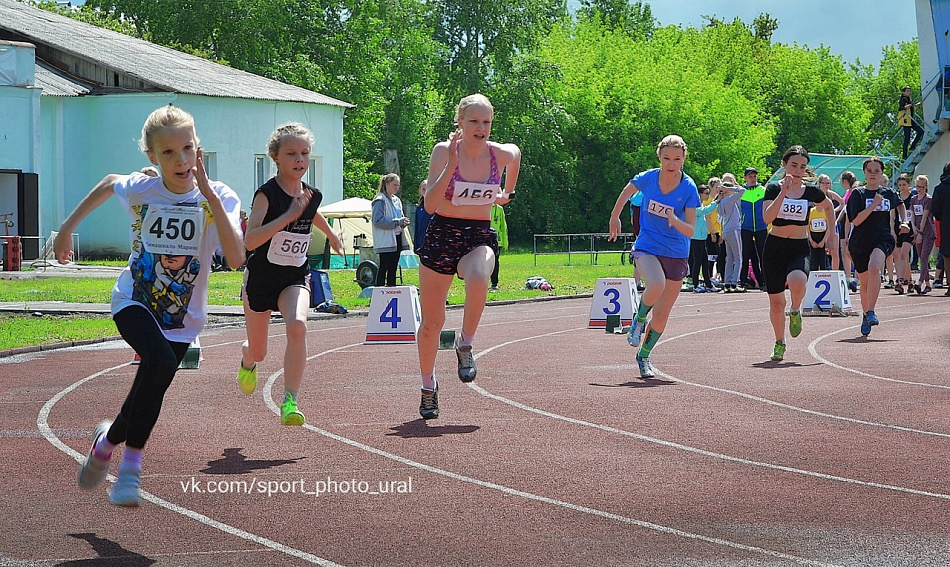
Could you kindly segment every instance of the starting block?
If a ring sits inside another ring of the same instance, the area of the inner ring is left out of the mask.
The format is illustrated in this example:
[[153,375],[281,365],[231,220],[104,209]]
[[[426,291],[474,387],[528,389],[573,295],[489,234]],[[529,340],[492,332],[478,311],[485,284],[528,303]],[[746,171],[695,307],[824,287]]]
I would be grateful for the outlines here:
[[848,316],[853,312],[847,280],[843,271],[829,271],[818,270],[810,272],[807,282],[805,295],[802,306],[802,315],[823,315],[821,314]]
[[[639,302],[639,296],[636,285],[636,280],[632,278],[599,278],[596,283],[589,318],[588,329],[607,329],[609,318],[614,328],[627,326],[631,325]],[[619,322],[611,318],[611,316],[619,316]]]
[[419,301],[418,289],[414,286],[398,286],[394,287],[373,287],[364,344],[415,343],[421,322],[421,309]]
[[201,349],[199,337],[196,337],[194,341],[189,346],[179,366],[179,369],[198,369],[200,364],[201,356]]
[[452,330],[441,330],[440,335],[439,350],[454,350],[455,346],[456,336],[456,331]]

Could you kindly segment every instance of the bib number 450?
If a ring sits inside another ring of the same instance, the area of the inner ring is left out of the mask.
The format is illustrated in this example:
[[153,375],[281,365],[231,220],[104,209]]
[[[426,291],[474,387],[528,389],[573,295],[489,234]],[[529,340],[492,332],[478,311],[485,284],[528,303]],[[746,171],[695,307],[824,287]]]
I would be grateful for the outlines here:
[[196,227],[194,221],[188,218],[184,219],[180,219],[175,217],[164,217],[158,216],[147,231],[158,239],[165,240],[178,240],[179,238],[189,241],[194,239],[196,232]]

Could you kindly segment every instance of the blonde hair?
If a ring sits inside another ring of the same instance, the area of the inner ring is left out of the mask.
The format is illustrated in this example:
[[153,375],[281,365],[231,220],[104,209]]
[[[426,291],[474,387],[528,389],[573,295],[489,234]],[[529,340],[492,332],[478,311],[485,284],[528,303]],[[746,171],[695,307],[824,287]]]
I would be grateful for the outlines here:
[[145,153],[151,151],[154,141],[155,136],[162,130],[170,128],[175,128],[190,127],[194,135],[195,145],[199,145],[199,140],[195,131],[195,122],[193,116],[186,111],[168,104],[169,105],[158,108],[149,115],[142,128],[141,138],[138,140],[140,150]]
[[925,175],[921,174],[916,176],[915,181],[923,181],[924,185],[925,185],[926,189],[929,189],[929,178]]
[[378,190],[378,194],[383,194],[386,188],[387,184],[395,180],[399,180],[399,176],[394,173],[389,173],[382,176],[379,181]]
[[287,123],[278,127],[271,135],[268,140],[267,145],[268,154],[273,158],[278,155],[283,138],[289,136],[304,138],[312,149],[316,139],[310,130],[300,123]]
[[463,116],[465,111],[469,106],[478,105],[484,105],[491,109],[493,114],[494,110],[493,107],[488,98],[481,94],[476,93],[462,98],[456,107],[455,112],[455,122],[458,122]]
[[738,185],[735,175],[729,172],[727,172],[722,174],[722,180],[723,184],[729,183],[733,185]]
[[666,147],[680,148],[684,151],[684,157],[688,152],[687,146],[684,140],[679,135],[668,135],[661,140],[657,146],[657,157],[659,158],[661,150]]
[[832,181],[829,175],[825,174],[820,174],[817,179],[817,183],[820,185],[824,180],[826,180],[830,183],[832,183]]
[[718,185],[722,184],[722,180],[718,177],[713,176],[708,179],[707,185],[711,188],[717,185]]

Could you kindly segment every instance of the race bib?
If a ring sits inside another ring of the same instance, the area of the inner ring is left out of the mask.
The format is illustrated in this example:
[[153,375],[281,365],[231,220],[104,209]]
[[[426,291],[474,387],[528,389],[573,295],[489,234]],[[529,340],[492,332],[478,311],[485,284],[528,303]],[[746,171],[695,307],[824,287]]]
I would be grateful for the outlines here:
[[268,261],[275,265],[299,267],[303,265],[307,260],[307,255],[310,243],[310,234],[302,234],[285,231],[279,231],[272,239],[267,254]]
[[452,204],[458,206],[483,205],[488,205],[493,204],[500,192],[500,185],[491,184],[456,181],[454,192],[452,199]]
[[823,232],[827,230],[827,223],[825,218],[815,218],[811,220],[811,232]]
[[924,208],[922,204],[915,204],[912,206],[913,214],[916,216],[922,216],[924,212]]
[[784,198],[777,216],[779,218],[794,221],[803,221],[806,219],[808,212],[808,201],[803,199],[794,199]]
[[673,210],[673,207],[664,204],[654,200],[650,200],[647,210],[651,214],[665,218],[669,218],[668,217],[669,212]]
[[[890,201],[885,199],[873,210],[878,211],[882,211],[887,212],[891,210]],[[866,201],[866,208],[871,208],[873,205],[874,198],[867,198]]]
[[182,255],[198,255],[200,243],[205,227],[205,214],[202,208],[197,206],[167,205],[159,205],[151,204],[148,208],[143,221],[141,234],[145,249],[149,253],[181,256]]

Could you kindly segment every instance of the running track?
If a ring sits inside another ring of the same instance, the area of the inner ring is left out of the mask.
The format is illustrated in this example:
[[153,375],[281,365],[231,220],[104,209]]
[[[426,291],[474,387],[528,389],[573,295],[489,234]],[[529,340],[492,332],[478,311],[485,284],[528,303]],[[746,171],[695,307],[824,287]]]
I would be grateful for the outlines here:
[[[419,419],[416,345],[363,345],[365,316],[310,321],[309,363],[300,402],[309,422],[305,428],[280,427],[275,401],[281,392],[282,326],[274,325],[258,393],[245,398],[233,382],[243,327],[206,330],[201,368],[179,372],[145,455],[142,508],[122,509],[108,505],[104,489],[79,491],[74,480],[92,428],[117,410],[134,373],[129,348],[121,341],[0,359],[0,474],[0,565],[515,565],[771,566],[776,565],[945,566],[950,560],[950,382],[945,363],[950,336],[950,298],[895,296],[884,290],[877,312],[882,321],[867,340],[858,335],[859,317],[810,317],[782,363],[769,362],[772,341],[765,294],[682,294],[653,358],[659,377],[643,383],[624,337],[586,329],[590,298],[491,306],[486,310],[476,343],[480,377],[470,386],[456,380],[454,352],[439,353],[441,418],[427,423]],[[446,328],[458,328],[462,311],[450,309]],[[313,495],[320,484],[335,481],[337,493]]]

